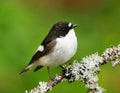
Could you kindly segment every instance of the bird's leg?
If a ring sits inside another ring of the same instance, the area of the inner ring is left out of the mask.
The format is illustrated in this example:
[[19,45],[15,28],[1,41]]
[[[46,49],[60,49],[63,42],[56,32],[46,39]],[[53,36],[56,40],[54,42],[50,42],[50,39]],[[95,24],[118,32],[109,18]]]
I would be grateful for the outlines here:
[[61,65],[58,66],[61,68],[63,69],[61,70],[65,70],[65,67]]
[[62,72],[66,72],[66,68],[64,66],[60,65],[59,66],[61,69],[62,67]]
[[51,68],[47,67],[49,77],[52,81],[52,78],[50,74],[50,69]]

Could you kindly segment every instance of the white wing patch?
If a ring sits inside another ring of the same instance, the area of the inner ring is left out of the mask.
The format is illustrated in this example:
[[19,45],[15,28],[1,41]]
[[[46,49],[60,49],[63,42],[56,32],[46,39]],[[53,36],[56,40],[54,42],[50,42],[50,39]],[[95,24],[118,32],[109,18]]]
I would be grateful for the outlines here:
[[40,45],[37,50],[38,51],[42,52],[43,50],[44,52],[44,46],[42,45]]
[[70,23],[69,22],[68,27],[71,27],[72,25],[72,23]]

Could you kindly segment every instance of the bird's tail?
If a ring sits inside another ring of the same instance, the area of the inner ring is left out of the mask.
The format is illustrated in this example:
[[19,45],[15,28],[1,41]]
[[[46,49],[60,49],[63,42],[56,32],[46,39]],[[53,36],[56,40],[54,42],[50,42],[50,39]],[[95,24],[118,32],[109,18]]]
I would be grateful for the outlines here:
[[19,74],[23,74],[22,73],[27,71],[30,70],[31,66],[32,68],[32,63],[31,65],[27,65],[23,70],[21,70]]

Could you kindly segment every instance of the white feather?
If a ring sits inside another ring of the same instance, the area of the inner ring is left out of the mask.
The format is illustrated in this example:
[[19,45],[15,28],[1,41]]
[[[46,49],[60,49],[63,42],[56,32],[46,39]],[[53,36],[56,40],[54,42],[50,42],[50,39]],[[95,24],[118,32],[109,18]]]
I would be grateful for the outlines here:
[[71,29],[66,36],[61,38],[57,38],[57,42],[56,46],[55,46],[53,51],[49,54],[40,58],[37,63],[44,66],[57,66],[62,64],[69,60],[75,53],[77,49],[77,39],[75,34],[74,29]]
[[70,23],[69,22],[68,27],[71,27],[72,25],[72,23]]
[[44,52],[44,46],[42,45],[40,45],[37,50],[38,51],[42,52],[43,50]]

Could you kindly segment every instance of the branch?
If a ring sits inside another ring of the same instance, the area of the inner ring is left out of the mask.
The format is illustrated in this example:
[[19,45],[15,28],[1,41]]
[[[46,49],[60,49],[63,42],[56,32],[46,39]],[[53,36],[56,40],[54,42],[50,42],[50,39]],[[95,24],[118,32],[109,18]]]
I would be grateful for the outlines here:
[[114,47],[108,48],[106,49],[100,57],[98,54],[98,53],[93,54],[89,56],[87,56],[84,58],[81,59],[83,60],[79,62],[75,60],[71,65],[65,66],[64,67],[65,69],[60,73],[56,75],[53,79],[48,82],[42,82],[40,81],[38,86],[30,91],[31,92],[25,91],[25,93],[46,93],[48,91],[52,90],[53,87],[56,86],[56,85],[64,80],[68,80],[68,82],[74,82],[75,80],[79,80],[84,83],[85,83],[85,87],[88,89],[87,93],[102,93],[106,90],[104,89],[103,88],[99,86],[98,81],[99,79],[97,75],[100,71],[100,66],[101,66],[107,63],[111,62],[113,67],[114,67],[119,64],[120,64],[120,45],[116,46],[118,47],[112,46]]

